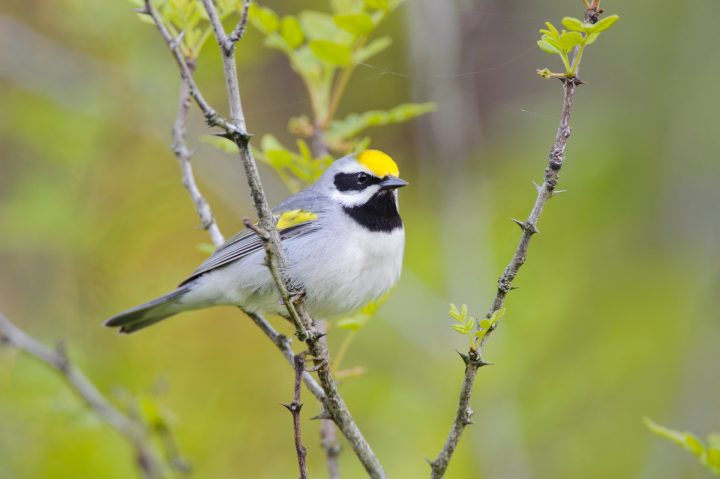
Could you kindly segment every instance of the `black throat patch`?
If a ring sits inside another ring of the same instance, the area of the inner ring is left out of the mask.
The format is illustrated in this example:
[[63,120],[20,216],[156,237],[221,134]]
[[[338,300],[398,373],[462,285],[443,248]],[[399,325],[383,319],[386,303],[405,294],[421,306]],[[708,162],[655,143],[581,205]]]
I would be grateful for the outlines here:
[[403,226],[401,218],[398,212],[394,197],[392,190],[380,190],[367,202],[362,205],[350,207],[343,207],[343,210],[359,224],[374,232],[391,232]]

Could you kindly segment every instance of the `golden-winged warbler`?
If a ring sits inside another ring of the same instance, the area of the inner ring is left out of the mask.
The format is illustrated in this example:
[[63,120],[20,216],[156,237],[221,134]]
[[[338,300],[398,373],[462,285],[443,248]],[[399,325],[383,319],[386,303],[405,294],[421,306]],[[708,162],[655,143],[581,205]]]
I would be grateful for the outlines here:
[[[405,238],[403,224],[398,211],[397,189],[408,184],[400,178],[397,165],[389,155],[377,150],[367,150],[346,156],[334,162],[313,185],[289,197],[273,210],[287,261],[285,274],[294,286],[305,292],[305,306],[313,317],[330,319],[346,315],[385,294],[398,280],[401,272]],[[236,305],[249,312],[279,314],[285,311],[269,271],[264,262],[265,253],[261,239],[252,230],[244,230],[230,239],[218,249],[172,292],[110,318],[105,324],[111,327],[120,327],[120,332],[130,333],[144,328],[180,312],[218,305]]]

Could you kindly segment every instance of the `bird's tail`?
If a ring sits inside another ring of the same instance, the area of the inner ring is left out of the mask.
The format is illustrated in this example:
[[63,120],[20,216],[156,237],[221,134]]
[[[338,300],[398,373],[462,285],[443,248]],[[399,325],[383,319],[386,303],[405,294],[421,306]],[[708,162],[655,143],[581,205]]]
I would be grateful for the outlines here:
[[180,287],[174,291],[148,302],[118,314],[108,319],[104,324],[108,327],[120,327],[119,332],[127,334],[134,332],[147,327],[182,311],[188,308],[180,303],[179,299],[190,289],[187,287]]

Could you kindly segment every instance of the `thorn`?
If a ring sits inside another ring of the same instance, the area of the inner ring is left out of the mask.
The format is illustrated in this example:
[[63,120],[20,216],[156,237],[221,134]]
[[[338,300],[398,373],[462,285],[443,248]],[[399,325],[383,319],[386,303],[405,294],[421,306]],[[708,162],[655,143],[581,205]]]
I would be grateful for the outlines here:
[[134,10],[132,11],[139,14],[150,15],[150,11],[144,6],[143,7],[139,7],[131,10]]
[[537,192],[540,193],[542,188],[542,186],[537,184],[534,180],[532,183],[534,186]]
[[185,33],[184,29],[176,38],[172,40],[171,45],[171,49],[175,49],[179,47],[181,44],[185,34]]
[[552,198],[562,193],[567,192],[567,190],[553,190],[552,195],[551,193],[551,198]]
[[524,231],[526,228],[526,223],[517,219],[513,218],[510,219],[516,224]]
[[313,333],[315,334],[314,337],[315,340],[318,340],[322,338],[327,336],[329,334],[326,332],[322,332],[318,333]]
[[233,141],[233,138],[231,134],[227,132],[223,132],[221,133],[211,133],[212,136],[216,136],[220,137]]
[[526,232],[532,234],[539,233],[539,231],[535,226],[534,224],[528,221],[523,222],[514,218],[510,219],[519,226],[523,232]]
[[329,413],[325,410],[324,410],[319,414],[310,418],[312,420],[331,420],[332,418]]
[[456,351],[462,359],[465,365],[467,366],[469,363],[470,359],[469,355]]
[[300,412],[303,406],[303,404],[294,401],[289,404],[285,404],[281,403],[282,406],[284,407],[293,414],[297,412],[298,413]]

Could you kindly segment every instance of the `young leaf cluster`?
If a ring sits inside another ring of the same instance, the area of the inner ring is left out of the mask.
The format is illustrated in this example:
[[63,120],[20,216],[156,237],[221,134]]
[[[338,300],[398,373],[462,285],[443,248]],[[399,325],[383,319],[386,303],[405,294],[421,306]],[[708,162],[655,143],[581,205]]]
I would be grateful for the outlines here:
[[[593,24],[584,22],[576,18],[566,16],[562,20],[562,25],[568,29],[558,30],[550,21],[546,22],[546,28],[540,29],[541,37],[537,42],[540,49],[546,53],[559,56],[565,69],[565,73],[554,73],[546,69],[538,70],[538,74],[544,78],[559,77],[574,78],[577,74],[585,47],[595,42],[601,33],[613,26],[615,22],[619,19],[619,15],[611,15]],[[571,53],[577,49],[575,53]]]
[[[187,60],[197,60],[203,46],[212,33],[212,29],[206,11],[198,0],[160,0],[152,2],[156,9],[164,20],[166,26],[173,37],[180,39],[180,51]],[[216,0],[215,2],[221,21],[235,13],[241,13],[243,3],[239,0]],[[139,19],[144,22],[154,24],[153,20],[148,15],[138,14]],[[140,9],[144,4],[143,0],[129,0],[133,5]]]
[[470,350],[477,351],[483,338],[490,330],[497,321],[502,317],[505,312],[505,308],[494,312],[490,318],[483,319],[478,322],[474,317],[468,315],[468,310],[467,305],[463,304],[459,311],[455,304],[450,304],[449,316],[456,322],[451,326],[456,332],[468,338],[470,346]]
[[644,423],[651,432],[680,446],[695,456],[701,464],[716,476],[720,477],[720,434],[716,433],[710,434],[707,439],[707,444],[704,443],[692,433],[675,431],[657,424],[648,418],[644,418]]
[[[377,110],[351,114],[344,119],[336,119],[335,114],[355,68],[386,49],[393,42],[390,37],[371,38],[380,23],[400,4],[402,0],[333,0],[331,13],[309,10],[300,11],[297,15],[280,16],[269,7],[252,4],[249,15],[250,23],[265,36],[264,42],[267,47],[281,51],[287,58],[293,71],[301,78],[310,100],[313,118],[303,115],[289,119],[289,131],[298,138],[296,143],[297,151],[292,151],[283,145],[274,137],[266,136],[255,153],[257,158],[273,167],[292,190],[314,181],[330,161],[328,153],[345,154],[366,148],[371,140],[361,134],[370,127],[404,122],[433,110],[433,104],[403,104],[387,111]],[[323,146],[308,157],[310,141],[316,148],[318,140]]]

